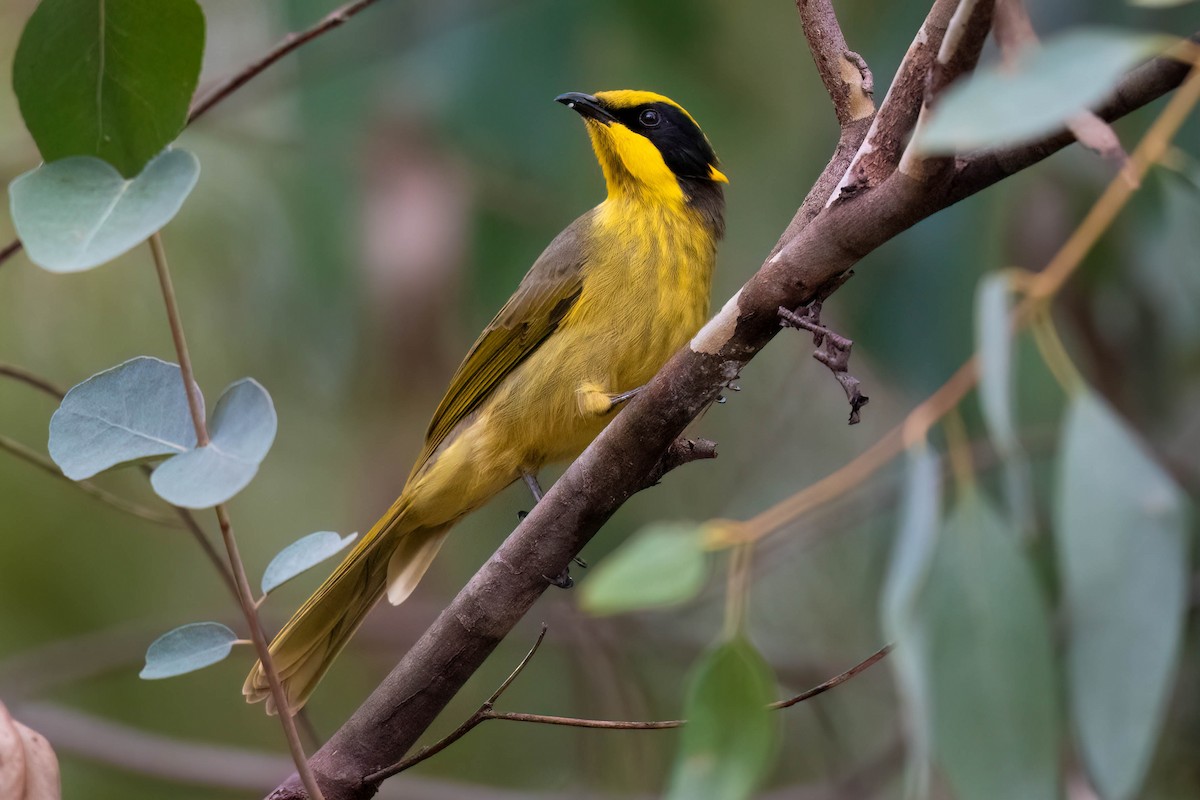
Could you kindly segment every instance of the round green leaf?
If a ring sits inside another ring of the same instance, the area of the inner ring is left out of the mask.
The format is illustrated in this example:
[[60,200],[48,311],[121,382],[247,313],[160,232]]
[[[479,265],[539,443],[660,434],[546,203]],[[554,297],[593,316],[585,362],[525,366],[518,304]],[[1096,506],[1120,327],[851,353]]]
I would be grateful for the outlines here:
[[252,379],[246,378],[232,384],[218,400],[209,429],[211,443],[174,457],[160,465],[151,476],[151,484],[157,494],[172,504],[189,508],[207,508],[226,501],[243,489],[255,475],[259,465],[269,450],[276,434],[277,418],[270,396],[262,386]]
[[1056,537],[1067,617],[1067,674],[1072,717],[1083,759],[1097,789],[1106,800],[1122,800],[1136,796],[1152,759],[1178,663],[1189,592],[1188,506],[1184,493],[1151,457],[1133,432],[1093,394],[1083,391],[1073,399],[1064,431],[1056,512]]
[[196,438],[179,366],[151,357],[138,357],[91,377],[68,392],[50,420],[48,453],[66,476],[74,480],[85,479],[113,466],[142,459],[185,452],[195,446]]
[[263,574],[261,587],[263,594],[267,594],[279,586],[341,551],[358,537],[356,532],[343,538],[334,532],[323,531],[310,534],[285,547],[271,560]]
[[46,162],[79,155],[95,156],[112,165],[127,178],[138,174],[150,159],[173,141],[186,124],[188,109],[200,72],[205,36],[204,16],[195,0],[41,0],[23,30],[13,63],[13,86],[26,124]]
[[1046,41],[1043,47],[1029,49],[1013,68],[997,66],[980,69],[948,90],[935,107],[927,125],[917,133],[916,146],[925,153],[945,153],[1014,143],[1046,135],[1062,128],[1070,117],[1101,102],[1128,70],[1176,41],[1160,35],[1137,34],[1119,30],[1081,29]]
[[667,794],[668,800],[742,800],[750,797],[765,777],[777,752],[780,719],[766,706],[774,700],[775,682],[771,669],[754,647],[744,638],[738,637],[719,646],[704,657],[691,676],[685,710],[688,724],[684,727]]
[[708,559],[703,547],[703,530],[695,524],[668,523],[654,525],[640,531],[594,569],[582,586],[581,603],[584,609],[595,615],[613,614],[646,608],[674,605],[686,601],[695,595],[703,585],[708,572]]
[[167,224],[175,215],[199,178],[199,163],[191,153],[173,148],[156,157],[135,179],[127,180],[108,164],[94,157],[74,157],[41,166],[16,178],[9,187],[13,223],[31,261],[52,272],[75,272],[94,268],[128,251]]
[[151,680],[176,676],[197,670],[220,661],[227,657],[238,638],[236,634],[226,626],[215,622],[203,622],[184,625],[161,636],[150,645],[146,653],[145,666],[138,676],[144,679]]

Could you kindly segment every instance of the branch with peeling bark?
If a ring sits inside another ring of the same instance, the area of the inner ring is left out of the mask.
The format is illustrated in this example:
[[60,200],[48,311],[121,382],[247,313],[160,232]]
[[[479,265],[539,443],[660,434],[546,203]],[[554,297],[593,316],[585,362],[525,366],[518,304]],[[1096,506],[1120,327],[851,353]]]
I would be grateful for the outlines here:
[[[797,3],[816,62],[843,125],[839,147],[765,263],[682,352],[678,353],[568,470],[341,729],[312,757],[312,766],[330,800],[371,797],[378,787],[367,778],[401,760],[436,716],[547,588],[541,576],[559,574],[612,514],[634,493],[652,482],[662,454],[779,330],[777,309],[804,307],[870,252],[923,219],[1043,159],[1076,140],[1068,130],[1035,142],[948,159],[910,171],[900,169],[907,141],[930,94],[932,72],[940,70],[942,86],[975,64],[994,6],[985,0],[961,4],[965,11],[956,20],[957,1],[936,0],[877,114],[868,109],[871,79],[864,62],[847,49],[828,2]],[[1186,65],[1158,58],[1128,75],[1095,114],[1106,121],[1122,116],[1168,93],[1185,78]],[[294,777],[271,794],[278,800],[304,796]]]

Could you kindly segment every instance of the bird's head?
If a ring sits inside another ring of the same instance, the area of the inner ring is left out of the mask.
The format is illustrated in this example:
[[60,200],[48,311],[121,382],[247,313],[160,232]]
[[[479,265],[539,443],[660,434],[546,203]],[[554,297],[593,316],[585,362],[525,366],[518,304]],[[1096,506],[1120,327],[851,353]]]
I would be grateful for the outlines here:
[[720,191],[717,184],[729,182],[720,170],[713,148],[693,117],[683,108],[665,96],[648,91],[619,90],[598,92],[594,95],[572,92],[560,95],[555,99],[579,113],[584,119],[592,144],[604,173],[610,197],[634,193],[648,194],[657,199],[683,201],[706,189]]

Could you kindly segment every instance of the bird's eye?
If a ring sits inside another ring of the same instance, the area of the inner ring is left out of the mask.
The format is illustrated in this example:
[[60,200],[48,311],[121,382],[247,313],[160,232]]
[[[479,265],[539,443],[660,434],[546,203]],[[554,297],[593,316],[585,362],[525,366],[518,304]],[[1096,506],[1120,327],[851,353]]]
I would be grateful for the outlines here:
[[639,116],[639,120],[642,125],[646,127],[655,127],[661,122],[659,112],[654,109],[644,109]]

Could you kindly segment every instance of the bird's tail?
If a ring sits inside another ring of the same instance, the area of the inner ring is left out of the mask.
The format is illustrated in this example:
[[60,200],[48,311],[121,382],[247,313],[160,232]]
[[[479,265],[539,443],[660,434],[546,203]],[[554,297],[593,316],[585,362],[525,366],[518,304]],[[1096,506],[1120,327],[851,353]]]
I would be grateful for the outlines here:
[[[290,712],[294,713],[302,707],[333,661],[386,590],[390,601],[395,605],[407,598],[427,570],[450,528],[449,524],[431,528],[406,526],[403,497],[355,547],[333,573],[302,606],[275,638],[270,647],[272,660],[281,680]],[[247,702],[267,701],[267,713],[274,714],[278,712],[262,663],[257,662],[247,678],[242,689]]]

